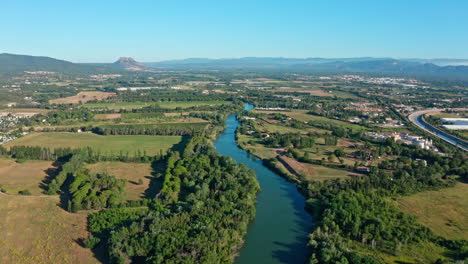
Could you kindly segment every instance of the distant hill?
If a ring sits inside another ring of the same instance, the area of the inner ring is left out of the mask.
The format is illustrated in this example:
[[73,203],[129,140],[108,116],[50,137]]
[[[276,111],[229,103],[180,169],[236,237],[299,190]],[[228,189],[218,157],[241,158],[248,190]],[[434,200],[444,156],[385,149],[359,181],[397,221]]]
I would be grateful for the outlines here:
[[2,53],[0,56],[0,72],[7,73],[18,73],[26,71],[46,71],[57,72],[67,74],[86,74],[99,73],[116,72],[117,70],[104,65],[100,66],[83,64],[79,64],[47,57],[20,55]]
[[132,58],[128,57],[122,57],[112,64],[112,67],[117,68],[123,69],[131,71],[153,71],[155,70],[148,66],[136,61]]
[[[216,69],[225,70],[263,70],[286,71],[338,74],[347,73],[360,73],[381,74],[397,76],[424,77],[448,79],[468,80],[468,66],[461,65],[455,66],[439,66],[421,59],[413,59],[401,60],[386,58],[371,58],[367,57],[357,58],[338,58],[334,59],[322,58],[306,58],[302,59],[280,58],[264,58],[246,57],[248,58],[230,59],[190,59],[171,61],[165,61],[145,64],[160,69],[177,69],[210,70]],[[428,60],[442,64],[451,62],[447,59],[440,59],[438,60]],[[454,60],[459,64],[466,60]]]

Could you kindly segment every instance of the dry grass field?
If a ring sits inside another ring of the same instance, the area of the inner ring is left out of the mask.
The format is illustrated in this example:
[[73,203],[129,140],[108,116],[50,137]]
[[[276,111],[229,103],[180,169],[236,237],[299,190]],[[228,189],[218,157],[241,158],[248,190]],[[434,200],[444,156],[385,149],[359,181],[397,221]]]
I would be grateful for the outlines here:
[[304,176],[305,180],[310,181],[321,181],[339,178],[346,178],[352,175],[360,175],[355,173],[354,173],[343,170],[325,167],[323,166],[305,163],[300,162],[292,158],[285,156],[281,156],[282,160],[286,163],[298,174]]
[[398,202],[400,209],[409,214],[416,216],[420,222],[427,226],[437,234],[450,239],[468,239],[468,184],[462,183],[458,183],[455,187],[445,188],[440,190],[423,192],[401,198]]
[[[127,200],[138,200],[142,198],[146,189],[148,188],[150,181],[152,170],[151,165],[147,163],[134,163],[112,162],[98,162],[100,163],[86,165],[92,172],[97,173],[107,172],[112,175],[119,179],[123,179],[127,180],[125,188],[125,192]],[[142,180],[143,184],[137,184],[140,179]]]
[[94,117],[94,119],[99,120],[116,119],[121,118],[122,114],[118,113],[113,113],[115,114],[96,114]]
[[36,197],[34,196],[17,196],[0,194],[0,233],[2,237],[0,240],[0,263],[10,264],[67,264],[84,263],[89,264],[100,263],[91,251],[80,246],[77,241],[88,236],[86,229],[86,215],[76,214],[70,214],[58,206],[59,201],[59,197],[55,196]]
[[51,161],[27,161],[23,163],[17,163],[16,161],[9,159],[0,160],[0,185],[8,194],[16,194],[20,191],[26,189],[30,191],[32,195],[41,195],[44,190],[40,187],[42,182],[46,177],[47,175],[46,171],[56,169]]
[[87,92],[79,92],[77,95],[63,98],[54,99],[49,101],[50,104],[77,104],[81,102],[83,103],[94,100],[102,100],[110,97],[116,95],[115,93],[104,92],[96,91],[89,91]]
[[38,114],[45,114],[51,110],[46,109],[32,108],[3,108],[5,109],[0,109],[0,116],[4,116],[10,114],[18,116],[32,116]]

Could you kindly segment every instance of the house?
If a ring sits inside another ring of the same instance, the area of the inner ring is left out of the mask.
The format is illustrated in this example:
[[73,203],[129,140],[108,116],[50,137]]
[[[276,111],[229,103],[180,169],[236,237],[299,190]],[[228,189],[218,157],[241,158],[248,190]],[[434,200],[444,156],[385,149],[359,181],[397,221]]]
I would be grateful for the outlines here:
[[359,167],[355,170],[358,172],[363,173],[369,173],[370,171],[368,167]]

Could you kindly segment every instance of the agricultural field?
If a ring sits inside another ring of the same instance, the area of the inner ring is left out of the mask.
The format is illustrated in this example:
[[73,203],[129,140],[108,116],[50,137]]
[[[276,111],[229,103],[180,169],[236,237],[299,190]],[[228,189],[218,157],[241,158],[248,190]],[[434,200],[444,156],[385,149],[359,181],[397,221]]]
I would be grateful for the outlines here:
[[99,100],[107,99],[108,98],[117,94],[113,93],[96,91],[89,91],[87,92],[80,92],[76,95],[68,97],[55,99],[49,101],[50,104],[75,104],[84,103],[88,101]]
[[[150,164],[146,163],[102,162],[94,164],[88,164],[87,167],[89,169],[94,173],[101,173],[106,172],[114,176],[119,179],[126,179],[125,194],[127,200],[138,200],[144,197],[145,191],[149,187],[150,181],[152,177],[152,169]],[[141,185],[139,182],[141,179]]]
[[446,188],[434,191],[427,191],[404,197],[398,200],[398,205],[400,209],[409,214],[416,216],[420,222],[427,226],[437,234],[448,239],[468,239],[468,184],[464,183],[459,183],[454,187]]
[[94,115],[93,119],[94,118],[96,120],[108,120],[121,118],[122,114],[118,113],[113,113],[115,114],[98,114]]
[[87,216],[83,214],[72,214],[67,212],[59,206],[60,200],[59,196],[24,196],[0,194],[0,232],[3,236],[0,240],[0,263],[31,264],[47,264],[51,263],[62,264],[87,263],[87,264],[100,263],[95,257],[92,251],[84,248],[79,244],[80,239],[88,237],[87,226]]
[[272,114],[276,113],[279,114],[283,114],[289,117],[298,121],[305,122],[309,122],[312,126],[314,122],[326,123],[330,123],[336,125],[354,129],[357,130],[365,130],[367,129],[363,127],[358,125],[343,121],[334,119],[332,119],[320,116],[307,114],[307,110],[280,111],[272,111],[254,110],[254,112],[259,113]]
[[105,136],[89,133],[78,133],[56,132],[47,132],[43,133],[32,133],[5,144],[6,149],[15,146],[36,146],[52,148],[66,148],[64,147],[77,148],[90,147],[104,154],[106,153],[119,154],[121,150],[124,153],[128,152],[131,155],[138,151],[146,151],[147,155],[158,155],[161,151],[164,153],[176,144],[180,143],[183,137],[179,136],[160,136],[138,135],[127,135]]
[[105,108],[113,110],[126,109],[128,110],[141,108],[153,105],[157,105],[163,108],[171,109],[180,108],[187,108],[196,106],[211,105],[218,105],[230,103],[226,101],[191,101],[187,102],[159,102],[155,103],[135,102],[131,102],[109,103],[92,103],[83,105],[83,107],[90,108],[96,108],[103,109]]
[[50,173],[57,169],[53,162],[49,161],[26,161],[19,163],[11,159],[0,159],[0,188],[9,194],[18,194],[19,191],[25,190],[29,190],[32,195],[41,195],[44,190],[42,187],[43,182]]

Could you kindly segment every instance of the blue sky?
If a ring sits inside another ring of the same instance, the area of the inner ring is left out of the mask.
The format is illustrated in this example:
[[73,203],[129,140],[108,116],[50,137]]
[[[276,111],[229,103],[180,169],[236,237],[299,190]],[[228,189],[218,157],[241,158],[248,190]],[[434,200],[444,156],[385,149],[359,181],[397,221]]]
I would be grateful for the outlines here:
[[408,58],[468,58],[468,0],[294,0],[218,0],[214,1],[202,0],[131,1],[83,0],[76,1],[66,0],[3,0],[0,5],[0,52],[48,56],[78,62],[111,62],[122,56],[130,56],[144,62],[197,57],[220,58],[233,58],[250,56],[261,57],[358,57],[362,56]]

